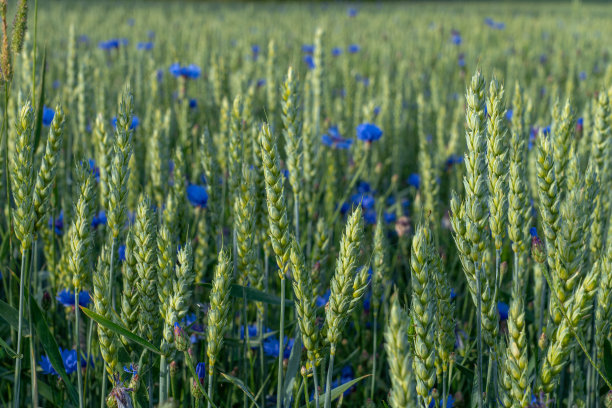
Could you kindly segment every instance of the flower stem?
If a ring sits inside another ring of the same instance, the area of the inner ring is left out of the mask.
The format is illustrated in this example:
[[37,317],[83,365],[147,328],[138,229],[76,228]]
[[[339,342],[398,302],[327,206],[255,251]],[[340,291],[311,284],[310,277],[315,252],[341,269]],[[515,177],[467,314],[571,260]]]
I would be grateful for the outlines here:
[[167,373],[167,362],[166,357],[163,353],[160,358],[160,362],[159,391],[159,404],[163,404],[167,399],[167,385],[166,381]]
[[377,337],[377,310],[374,310],[373,315],[373,344],[372,355],[373,359],[372,370],[372,376],[370,394],[370,399],[373,400],[374,398],[375,389],[376,369],[376,359]]

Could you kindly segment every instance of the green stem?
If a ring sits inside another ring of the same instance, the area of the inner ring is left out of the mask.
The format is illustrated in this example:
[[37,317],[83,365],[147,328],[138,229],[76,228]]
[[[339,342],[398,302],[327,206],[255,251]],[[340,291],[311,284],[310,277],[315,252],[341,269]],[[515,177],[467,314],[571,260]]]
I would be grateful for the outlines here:
[[319,408],[320,405],[319,400],[319,389],[318,380],[315,363],[314,359],[310,361],[312,368],[313,376],[314,390],[315,408]]
[[80,365],[80,350],[79,327],[79,290],[75,286],[75,292],[74,296],[75,306],[74,308],[75,312],[75,322],[74,337],[76,346],[77,364],[77,378],[78,390],[79,408],[83,408],[83,391],[82,386],[83,382],[82,377],[82,373]]
[[373,402],[374,398],[375,389],[376,369],[376,359],[377,337],[377,310],[373,310],[373,344],[372,355],[373,359],[372,370],[372,376],[370,394],[370,398]]
[[480,276],[480,269],[477,262],[475,263],[475,267],[477,290],[477,341],[478,361],[478,365],[476,375],[478,376],[477,380],[478,388],[478,395],[476,396],[479,408],[483,408],[482,393],[482,368],[483,364],[482,349],[481,316],[482,310],[481,289]]
[[278,380],[277,389],[277,408],[282,408],[282,401],[283,369],[284,345],[284,329],[285,307],[285,275],[281,279],[281,303],[280,316],[279,339],[279,354],[278,369],[277,382]]
[[[208,382],[208,393],[210,397],[211,398],[212,398],[212,394],[213,376],[212,374],[209,374],[213,371],[209,371]],[[208,408],[211,408],[212,406],[212,402],[209,398],[208,400]]]
[[160,369],[159,384],[160,382],[159,388],[159,405],[163,404],[167,399],[167,386],[166,382],[167,372],[167,363],[166,356],[162,353],[160,360]]
[[148,356],[148,376],[147,374],[148,382],[148,390],[149,408],[153,408],[153,374],[152,376],[153,368],[153,355],[152,351],[149,351]]
[[303,384],[304,396],[306,404],[306,408],[310,408],[310,404],[308,392],[307,373],[302,376],[303,378]]
[[27,280],[27,250],[22,252],[22,256],[20,272],[19,301],[18,324],[16,359],[14,381],[14,408],[19,408],[20,404],[20,388],[21,366],[23,357],[21,354],[23,327],[23,320],[24,296],[25,298],[24,291],[25,283]]
[[[31,391],[32,397],[32,405],[36,408],[38,405],[38,386],[36,372],[36,362],[34,345],[35,343],[34,338],[32,335],[29,340],[30,360]],[[33,276],[35,280],[37,275],[36,273],[37,267],[36,263],[37,243],[36,237],[33,240],[33,248],[31,256],[30,264],[33,265]],[[31,308],[28,304],[28,317],[29,333],[33,333]],[[28,298],[32,292],[33,293],[31,285],[31,278],[28,282]]]
[[332,343],[331,347],[329,363],[327,374],[326,386],[325,391],[325,401],[324,408],[331,408],[331,390],[333,370],[334,360],[335,349],[335,345]]
[[107,375],[105,367],[103,363],[102,370],[102,386],[101,391],[100,408],[105,408],[106,406],[106,397],[107,379]]

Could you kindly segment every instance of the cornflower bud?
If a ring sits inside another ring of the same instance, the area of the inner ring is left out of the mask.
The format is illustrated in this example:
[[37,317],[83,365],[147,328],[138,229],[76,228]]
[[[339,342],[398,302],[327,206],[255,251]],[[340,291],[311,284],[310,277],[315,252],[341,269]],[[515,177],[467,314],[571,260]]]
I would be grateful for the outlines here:
[[177,321],[174,325],[174,339],[177,350],[182,351],[184,351],[183,352],[187,350],[189,346],[189,339],[182,328],[180,326]]

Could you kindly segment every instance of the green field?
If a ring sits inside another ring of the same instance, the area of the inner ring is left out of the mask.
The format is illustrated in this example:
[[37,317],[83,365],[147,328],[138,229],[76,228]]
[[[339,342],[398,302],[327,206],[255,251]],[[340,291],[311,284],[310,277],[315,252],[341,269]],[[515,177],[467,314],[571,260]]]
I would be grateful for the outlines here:
[[556,3],[261,3],[14,1],[3,0],[0,57],[0,407],[21,407],[385,407],[612,408],[612,7],[606,4]]

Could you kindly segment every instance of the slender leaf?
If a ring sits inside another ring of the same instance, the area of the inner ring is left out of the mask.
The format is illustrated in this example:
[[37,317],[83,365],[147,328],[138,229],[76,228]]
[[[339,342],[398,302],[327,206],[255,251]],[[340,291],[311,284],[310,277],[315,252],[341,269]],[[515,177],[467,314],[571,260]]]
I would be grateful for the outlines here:
[[259,406],[255,398],[255,397],[246,385],[239,379],[230,375],[221,372],[220,374],[228,381],[243,391],[243,392],[253,403],[257,408],[259,408]]
[[[331,402],[338,398],[346,391],[358,382],[366,378],[371,376],[371,374],[368,374],[361,377],[352,380],[335,388],[331,390]],[[324,404],[325,400],[326,393],[319,395],[319,402],[322,406]],[[304,408],[305,406],[301,407]]]
[[59,347],[48,326],[46,320],[42,311],[34,299],[30,295],[30,303],[31,313],[38,338],[53,367],[61,377],[68,392],[69,397],[75,405],[78,405],[78,395],[76,390],[71,382],[69,377],[65,370]]
[[293,387],[297,377],[301,359],[302,348],[300,331],[298,326],[296,326],[295,333],[295,340],[291,352],[289,359],[285,376],[284,387],[284,405],[289,407],[290,400],[292,395]]
[[152,351],[157,354],[161,354],[161,351],[157,347],[146,340],[140,337],[118,324],[111,321],[87,308],[80,306],[81,310],[89,317],[95,321],[99,324],[132,341]]
[[0,249],[0,259],[7,259],[9,251],[10,233],[3,234],[4,235]]
[[38,146],[40,142],[42,130],[42,123],[44,100],[44,95],[46,72],[45,68],[46,64],[46,47],[43,52],[41,81],[40,90],[38,96],[38,100],[36,110],[36,114],[34,132],[34,139],[33,152],[36,152]]
[[[16,330],[18,329],[18,315],[19,317],[18,311],[11,306],[7,303],[1,300],[0,301],[0,316],[11,326]],[[24,336],[29,336],[29,325],[25,317],[23,321],[22,332]]]
[[[243,298],[243,290],[248,301],[254,301],[261,302],[274,305],[280,305],[281,301],[280,297],[268,294],[262,291],[254,289],[249,287],[245,287],[236,284],[232,284],[230,288],[230,296],[237,298]],[[211,283],[200,283],[200,285],[209,290],[213,287]],[[291,306],[295,303],[291,300],[286,298],[285,302],[286,306]]]
[[2,346],[7,352],[11,358],[16,358],[17,356],[16,352],[1,338],[0,339],[0,346]]

